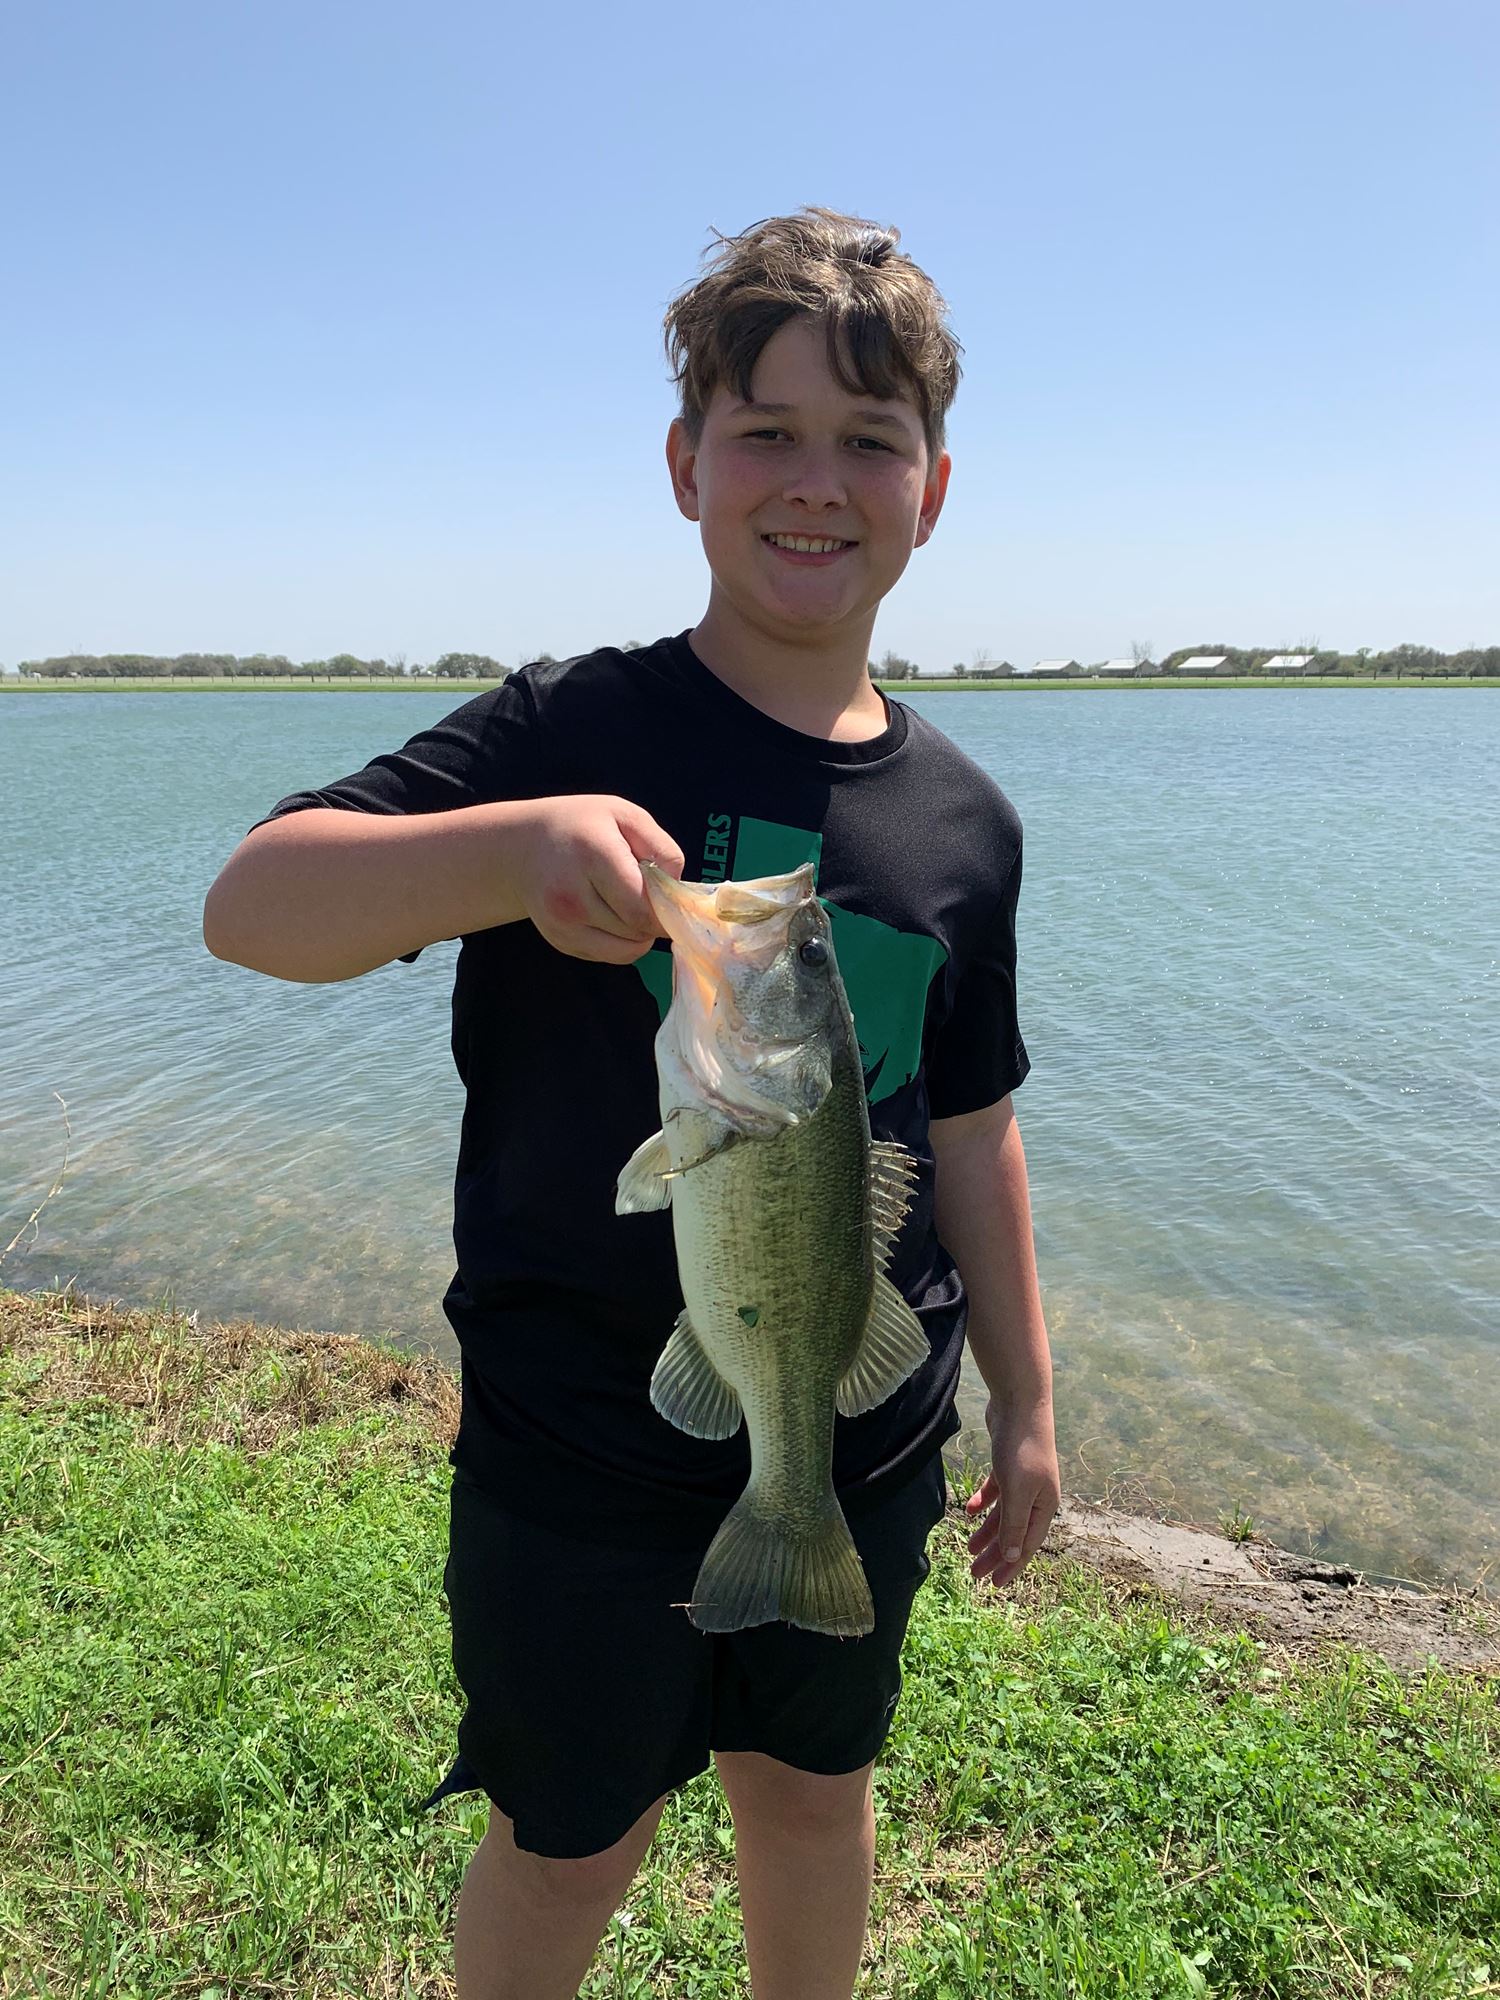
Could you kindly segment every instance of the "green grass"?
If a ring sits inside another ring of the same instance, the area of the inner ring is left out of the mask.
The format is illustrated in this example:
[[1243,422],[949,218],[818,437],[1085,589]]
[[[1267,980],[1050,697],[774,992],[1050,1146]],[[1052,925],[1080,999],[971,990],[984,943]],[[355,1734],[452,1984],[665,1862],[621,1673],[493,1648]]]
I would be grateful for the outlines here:
[[1249,688],[1294,686],[1307,688],[1469,686],[1500,686],[1500,678],[1489,676],[1419,676],[1289,675],[1181,676],[1177,675],[1041,678],[1025,674],[997,679],[925,675],[914,681],[878,681],[881,688],[926,692],[952,688],[968,691],[1027,688],[1076,689],[1116,687],[1139,688]]
[[0,676],[0,691],[87,692],[242,692],[255,690],[341,692],[395,691],[399,692],[455,690],[473,692],[498,685],[499,681],[397,676],[371,677],[348,676],[313,678],[304,675],[292,677],[268,676],[201,677],[171,676],[72,677],[55,679]]
[[[459,1705],[441,1585],[455,1393],[445,1370],[359,1342],[108,1311],[69,1297],[0,1293],[0,1786],[0,1993],[72,2000],[313,2000],[450,1994],[453,1899],[485,1816],[478,1794],[419,1816],[411,1808],[448,1765]],[[908,1636],[903,1704],[876,1777],[880,1852],[861,2000],[1020,1995],[1132,2000],[1204,1995],[1431,1999],[1500,1992],[1500,1731],[1494,1685],[1437,1671],[1406,1681],[1361,1655],[1299,1662],[1060,1559],[1037,1558],[1005,1595],[977,1594],[964,1558],[962,1518],[949,1513]],[[677,1794],[583,1991],[592,2000],[747,1995],[728,1813],[708,1773]]]

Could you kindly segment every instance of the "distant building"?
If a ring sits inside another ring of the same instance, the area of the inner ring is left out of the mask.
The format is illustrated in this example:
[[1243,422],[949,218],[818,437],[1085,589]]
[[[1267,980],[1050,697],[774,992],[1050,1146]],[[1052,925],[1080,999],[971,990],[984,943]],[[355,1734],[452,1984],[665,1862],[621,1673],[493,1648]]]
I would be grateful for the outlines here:
[[1133,659],[1114,659],[1105,661],[1089,669],[1090,673],[1107,674],[1105,673],[1128,674],[1135,673],[1137,664]]
[[1228,655],[1218,656],[1194,656],[1179,663],[1176,670],[1180,674],[1204,675],[1216,672],[1223,666]]
[[1264,661],[1258,671],[1299,671],[1305,668],[1313,657],[1312,655],[1286,655],[1278,654]]
[[1047,674],[1057,676],[1077,668],[1077,662],[1071,659],[1046,659],[1037,661],[1029,668],[1015,668],[1016,673]]

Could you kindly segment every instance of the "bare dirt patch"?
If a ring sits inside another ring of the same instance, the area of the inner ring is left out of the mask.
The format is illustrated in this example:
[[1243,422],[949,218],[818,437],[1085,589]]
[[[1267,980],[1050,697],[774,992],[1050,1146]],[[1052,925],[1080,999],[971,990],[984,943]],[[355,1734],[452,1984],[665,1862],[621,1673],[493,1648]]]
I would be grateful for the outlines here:
[[1395,1588],[1369,1582],[1359,1571],[1288,1552],[1256,1536],[1240,1542],[1194,1525],[1160,1521],[1065,1497],[1043,1549],[1048,1553],[1085,1563],[1114,1581],[1149,1589],[1306,1655],[1333,1642],[1379,1656],[1401,1670],[1421,1671],[1431,1658],[1448,1668],[1500,1676],[1500,1604],[1480,1590],[1456,1592]]

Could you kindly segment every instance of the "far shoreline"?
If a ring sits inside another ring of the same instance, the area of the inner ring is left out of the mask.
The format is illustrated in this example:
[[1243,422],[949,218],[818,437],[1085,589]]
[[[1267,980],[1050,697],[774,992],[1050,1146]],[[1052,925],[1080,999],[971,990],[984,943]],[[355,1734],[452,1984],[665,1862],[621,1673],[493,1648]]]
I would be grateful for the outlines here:
[[[990,678],[924,676],[904,680],[876,679],[875,686],[890,694],[1132,688],[1148,689],[1377,688],[1500,688],[1500,676],[1399,675],[1363,676],[1290,674],[1233,676],[1077,676],[1040,679],[1027,675]],[[425,693],[449,690],[470,696],[502,686],[504,678],[320,677],[114,677],[47,679],[0,675],[0,693],[211,693],[220,692]]]

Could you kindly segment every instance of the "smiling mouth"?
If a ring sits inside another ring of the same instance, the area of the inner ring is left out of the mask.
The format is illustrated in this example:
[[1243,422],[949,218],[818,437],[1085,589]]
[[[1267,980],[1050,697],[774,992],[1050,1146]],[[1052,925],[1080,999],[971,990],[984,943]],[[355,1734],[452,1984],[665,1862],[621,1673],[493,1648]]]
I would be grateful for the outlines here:
[[774,547],[791,552],[818,554],[835,553],[856,546],[855,542],[838,538],[798,536],[771,533],[762,536],[762,540]]

